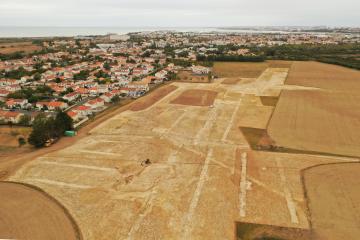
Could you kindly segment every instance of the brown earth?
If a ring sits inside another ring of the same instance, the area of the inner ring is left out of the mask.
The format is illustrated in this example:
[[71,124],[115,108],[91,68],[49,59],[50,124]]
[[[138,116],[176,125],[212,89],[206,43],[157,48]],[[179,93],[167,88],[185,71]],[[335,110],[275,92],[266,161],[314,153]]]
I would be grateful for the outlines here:
[[217,95],[217,92],[208,90],[203,90],[192,89],[182,92],[177,98],[170,102],[173,104],[189,105],[196,106],[209,106],[213,104],[215,99]]
[[39,190],[26,185],[8,182],[0,182],[0,194],[1,198],[0,205],[0,239],[6,239],[48,240],[50,239],[57,240],[72,240],[81,239],[81,235],[74,221],[61,205],[45,193]]
[[0,54],[10,54],[16,52],[22,51],[26,53],[31,53],[42,49],[42,47],[35,45],[30,42],[17,42],[13,43],[0,43]]
[[[274,107],[262,105],[260,96],[273,90],[280,90],[287,70],[268,69],[259,80],[231,85],[222,84],[219,78],[208,84],[172,83],[177,89],[144,111],[127,111],[133,104],[115,110],[109,114],[104,114],[80,130],[77,138],[64,138],[41,154],[31,155],[27,162],[11,176],[10,180],[33,184],[55,197],[64,204],[77,221],[85,239],[235,239],[235,222],[247,222],[277,226],[309,229],[308,212],[300,173],[302,169],[319,164],[349,160],[343,157],[256,151],[252,151],[246,138],[240,131],[239,126],[265,129]],[[194,90],[217,92],[214,107],[194,107],[190,105],[172,104],[172,100],[185,92]],[[141,164],[147,159],[151,160],[150,164]]]
[[312,235],[311,231],[307,229],[295,228],[290,228],[277,226],[265,225],[250,223],[237,223],[237,236],[239,240],[307,240],[312,239]]
[[360,92],[360,71],[334,65],[316,62],[294,62],[291,68],[287,79],[285,83],[291,85],[296,85],[310,87],[315,87],[329,90],[338,91],[353,91]]
[[146,96],[141,98],[133,104],[132,105],[130,108],[130,110],[135,111],[139,111],[144,110],[153,105],[153,104],[161,99],[176,89],[177,89],[177,87],[172,85],[167,85],[165,86],[160,88],[155,92]]
[[[0,126],[0,146],[14,147],[18,147],[18,138],[22,137],[26,139],[27,139],[31,131],[31,128],[29,127],[19,127],[15,126],[11,127],[5,126]],[[1,150],[0,153],[1,155]]]
[[359,239],[360,233],[360,187],[360,180],[359,176],[360,168],[360,163],[344,163],[340,164],[335,164],[321,165],[307,169],[302,173],[307,194],[308,205],[310,212],[312,226],[317,235],[317,239],[326,240],[332,240]]
[[223,79],[222,84],[230,84],[228,85],[236,84],[242,80],[239,78],[228,78],[224,80]]
[[209,83],[210,81],[207,75],[196,75],[191,73],[193,72],[189,71],[179,71],[179,74],[178,72],[177,76],[180,82],[184,82],[199,83]]
[[290,68],[292,66],[293,62],[294,61],[290,61],[276,60],[270,60],[266,61],[269,65],[270,68]]
[[269,66],[266,62],[261,63],[257,63],[235,62],[216,62],[214,65],[213,69],[213,73],[215,76],[228,78],[231,77],[255,78],[259,77],[264,70]]
[[341,155],[356,156],[360,156],[360,112],[355,109],[360,109],[360,96],[356,94],[344,93],[332,93],[320,91],[288,91],[284,90],[282,94],[273,114],[268,127],[268,132],[270,136],[276,143],[276,145],[281,147],[306,151],[321,152]]

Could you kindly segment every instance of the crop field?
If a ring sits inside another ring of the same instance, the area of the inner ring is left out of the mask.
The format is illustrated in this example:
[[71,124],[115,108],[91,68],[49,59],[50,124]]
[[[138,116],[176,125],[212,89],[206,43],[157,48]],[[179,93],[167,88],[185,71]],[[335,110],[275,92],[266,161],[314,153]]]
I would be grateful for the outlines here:
[[35,51],[43,49],[40,46],[32,44],[31,42],[15,42],[13,43],[0,43],[0,54],[9,54],[20,51],[27,53],[31,53]]
[[15,239],[13,238],[22,239],[37,240],[41,239],[68,240],[73,240],[82,239],[76,227],[63,208],[59,204],[44,193],[38,190],[25,185],[8,182],[0,182],[0,193],[2,205],[0,209],[0,235],[1,239]]
[[332,164],[317,166],[304,171],[305,184],[309,200],[308,204],[311,212],[311,220],[313,227],[316,231],[319,239],[331,239],[335,240],[352,239],[357,239],[360,235],[360,230],[359,226],[360,220],[360,211],[359,207],[360,197],[360,187],[359,189],[360,180],[358,176],[360,169],[360,163],[344,163],[342,164]]
[[[289,69],[283,68],[265,68],[258,77],[245,82],[239,81],[232,84],[223,84],[224,78],[216,79],[210,83],[192,83],[174,82],[169,85],[173,91],[165,91],[160,88],[152,92],[147,96],[151,103],[135,109],[125,106],[125,110],[120,112],[98,125],[85,136],[69,147],[43,155],[32,161],[27,163],[7,180],[30,184],[40,188],[60,202],[71,215],[79,228],[84,239],[94,240],[111,239],[235,239],[237,234],[234,223],[254,223],[262,226],[271,225],[268,231],[280,231],[282,237],[291,239],[297,232],[306,234],[311,227],[301,174],[304,169],[320,164],[355,160],[344,157],[285,153],[266,151],[253,151],[240,128],[255,128],[265,132],[269,121],[281,102],[282,94],[276,107],[262,104],[261,97],[266,96],[276,97],[283,88]],[[0,212],[3,207],[0,201]]]
[[360,92],[360,71],[347,68],[339,66],[315,62],[294,62],[292,65],[291,70],[285,84],[319,88],[321,89],[337,91],[353,91]]
[[234,62],[216,62],[214,65],[213,69],[214,75],[215,75],[219,77],[224,77],[228,78],[232,77],[251,78],[255,78],[259,77],[262,72],[267,69],[268,65],[267,63],[252,63],[240,62],[242,63]]
[[353,156],[360,156],[360,112],[355,110],[360,108],[360,97],[358,94],[344,93],[334,93],[319,91],[283,91],[270,122],[268,129],[268,133],[278,146],[286,148],[307,151]]

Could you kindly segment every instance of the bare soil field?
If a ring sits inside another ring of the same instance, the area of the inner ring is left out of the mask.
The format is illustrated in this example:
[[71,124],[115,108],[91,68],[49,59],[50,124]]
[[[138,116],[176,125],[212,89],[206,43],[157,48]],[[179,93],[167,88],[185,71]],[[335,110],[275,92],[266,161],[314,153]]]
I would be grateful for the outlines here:
[[42,47],[35,45],[30,42],[15,42],[13,43],[0,43],[0,54],[9,54],[20,51],[27,53],[31,53],[42,49]]
[[74,240],[81,239],[81,235],[75,223],[65,211],[63,207],[59,205],[56,201],[46,194],[34,188],[20,184],[8,182],[0,182],[0,194],[1,198],[0,205],[0,239],[12,239],[45,240],[51,239],[58,240]]
[[358,94],[342,93],[332,93],[320,91],[283,91],[270,121],[268,128],[268,132],[271,138],[275,141],[277,146],[293,149],[352,156],[360,156],[360,112],[355,110],[360,108],[360,97]]
[[277,60],[270,60],[266,61],[268,64],[270,68],[291,68],[291,67],[293,63],[293,61],[289,61]]
[[217,62],[214,64],[213,71],[214,75],[220,77],[226,78],[235,77],[252,78],[256,78],[260,76],[260,75],[268,66],[268,64],[264,62],[265,63],[260,63],[230,62]]
[[328,90],[339,91],[360,91],[360,71],[334,65],[316,62],[294,62],[292,66],[288,77],[285,84],[292,85],[296,85],[310,87],[315,87]]
[[178,76],[180,82],[184,82],[199,83],[209,83],[210,81],[207,75],[195,75],[190,72],[192,71],[181,71],[177,74],[177,78]]
[[341,164],[334,164],[322,165],[304,170],[304,182],[307,193],[309,210],[311,211],[311,221],[313,228],[317,235],[317,239],[329,239],[333,240],[358,239],[360,235],[360,188],[358,187],[360,184],[359,174],[360,170],[360,163],[345,163]]
[[[310,229],[308,210],[300,171],[315,165],[353,160],[345,157],[256,151],[251,149],[249,142],[240,129],[242,126],[261,129],[252,136],[261,140],[261,135],[266,128],[274,107],[262,105],[261,96],[276,96],[277,92],[282,86],[287,74],[287,68],[268,68],[256,79],[245,83],[241,81],[235,84],[222,84],[223,79],[216,79],[210,83],[199,84],[178,82],[171,83],[176,89],[140,111],[129,110],[132,105],[143,100],[139,99],[133,103],[106,116],[103,122],[92,122],[86,127],[88,131],[79,131],[80,138],[68,139],[69,143],[59,140],[63,146],[46,152],[27,162],[7,179],[37,186],[61,202],[76,220],[84,238],[91,240],[122,239],[236,239],[236,222],[254,223],[260,225],[271,225],[269,232],[274,233],[283,228],[297,228],[301,233]],[[193,104],[200,102],[212,107],[200,107]],[[150,98],[162,89],[158,89],[146,96]],[[178,99],[187,104],[172,104]]]
[[140,111],[146,109],[151,106],[156,102],[158,101],[176,89],[178,87],[176,87],[172,85],[168,85],[163,87],[162,87],[155,92],[154,94],[150,94],[144,97],[143,97],[130,106],[130,110],[135,111]]
[[177,104],[185,105],[200,106],[208,106],[212,105],[214,101],[217,94],[217,92],[213,91],[205,90],[201,90],[192,89],[184,91],[180,96],[179,96],[170,103]]
[[242,80],[239,78],[226,78],[226,79],[222,81],[222,84],[230,84],[228,85],[236,84]]

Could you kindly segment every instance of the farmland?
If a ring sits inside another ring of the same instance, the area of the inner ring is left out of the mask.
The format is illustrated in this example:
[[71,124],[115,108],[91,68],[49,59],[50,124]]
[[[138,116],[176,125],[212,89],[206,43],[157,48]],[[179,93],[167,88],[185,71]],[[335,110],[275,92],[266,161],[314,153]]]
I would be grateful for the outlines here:
[[11,43],[0,43],[0,54],[9,54],[17,52],[31,53],[42,49],[40,46],[32,44],[31,42],[15,42]]
[[[81,238],[74,224],[66,214],[64,210],[59,204],[44,193],[38,190],[22,184],[0,182],[0,193],[2,202],[2,208],[0,208],[0,234],[2,238],[12,238],[15,234],[18,238],[25,239],[43,239],[66,240],[76,240]],[[32,216],[34,212],[38,213],[36,217]]]
[[292,66],[288,77],[285,84],[319,88],[322,89],[336,91],[360,91],[360,71],[338,66],[327,64],[315,62],[295,62]]
[[31,150],[29,145],[25,143],[24,146],[19,147],[19,138],[23,138],[26,142],[31,130],[31,128],[27,127],[18,127],[14,126],[12,127],[4,126],[0,126],[0,157],[8,156],[10,154],[20,154]]
[[303,91],[283,91],[272,118],[269,124],[268,132],[277,145],[282,147],[307,151],[319,152],[352,156],[360,156],[360,125],[359,123],[360,115],[359,111],[354,110],[360,108],[360,98],[357,94],[345,93],[335,93],[320,91]]
[[[347,187],[344,194],[329,194],[329,205],[316,194],[316,186],[323,179],[309,171],[305,170],[320,164],[351,162],[357,166],[359,160],[339,155],[358,155],[357,131],[341,125],[341,121],[356,128],[358,115],[350,110],[358,105],[358,98],[355,94],[335,93],[316,89],[312,86],[290,84],[288,78],[297,63],[282,62],[260,63],[219,63],[215,63],[215,71],[220,71],[224,76],[209,83],[195,83],[175,82],[152,92],[143,99],[139,99],[88,131],[84,136],[66,148],[50,152],[27,163],[7,180],[34,185],[52,196],[64,206],[77,224],[84,239],[232,239],[236,237],[235,223],[241,226],[241,234],[252,235],[248,231],[255,229],[255,236],[280,237],[284,239],[300,236],[306,239],[312,226],[317,227],[316,222],[328,217],[323,214],[337,201],[344,201],[346,209],[352,207],[345,199],[353,195],[352,188]],[[298,153],[271,151],[258,151],[251,148],[247,134],[260,141],[261,133],[267,133],[281,146],[298,149]],[[349,170],[339,169],[336,175],[341,177],[349,174]],[[342,183],[331,173],[333,185]],[[356,184],[355,179],[352,183],[345,179],[343,183]],[[320,119],[331,119],[329,124]],[[358,209],[354,209],[354,215],[359,214]],[[264,102],[264,96],[272,101]],[[313,151],[328,154],[312,154]],[[324,191],[330,187],[324,183]],[[305,192],[302,178],[306,183]],[[12,234],[12,238],[21,236]],[[349,214],[345,209],[342,214]],[[312,210],[313,206],[320,211]],[[245,128],[251,131],[241,131]]]

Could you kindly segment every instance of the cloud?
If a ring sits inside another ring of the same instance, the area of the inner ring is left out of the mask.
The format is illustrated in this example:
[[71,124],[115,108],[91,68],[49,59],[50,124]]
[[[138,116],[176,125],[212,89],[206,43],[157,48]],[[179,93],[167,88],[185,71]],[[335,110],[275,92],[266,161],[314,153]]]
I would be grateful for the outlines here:
[[232,26],[255,25],[343,25],[360,26],[360,19],[358,15],[360,8],[360,1],[354,0],[314,0],[293,1],[287,0],[246,0],[170,0],[44,0],[0,0],[0,25],[5,26],[19,25],[36,26]]

